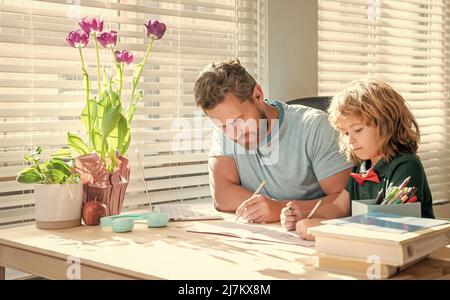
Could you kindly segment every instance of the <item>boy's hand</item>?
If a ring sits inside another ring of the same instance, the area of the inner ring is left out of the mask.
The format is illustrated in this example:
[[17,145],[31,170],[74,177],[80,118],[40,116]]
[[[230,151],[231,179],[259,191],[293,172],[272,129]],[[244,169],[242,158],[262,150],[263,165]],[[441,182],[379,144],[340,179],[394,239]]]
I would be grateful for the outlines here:
[[303,216],[300,210],[296,208],[295,204],[292,201],[287,203],[286,207],[283,208],[280,215],[281,224],[286,230],[290,231],[295,229],[296,223],[299,220],[303,218]]
[[311,227],[319,226],[324,219],[305,219],[298,221],[296,225],[296,231],[301,239],[313,241],[315,240],[315,237],[309,234],[308,233],[308,229]]

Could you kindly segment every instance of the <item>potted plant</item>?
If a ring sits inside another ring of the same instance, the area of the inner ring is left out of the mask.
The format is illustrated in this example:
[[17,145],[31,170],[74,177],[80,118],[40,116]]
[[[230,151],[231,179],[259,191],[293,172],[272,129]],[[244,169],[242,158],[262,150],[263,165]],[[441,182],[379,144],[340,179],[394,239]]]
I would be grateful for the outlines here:
[[41,147],[37,147],[34,151],[24,156],[25,161],[31,165],[22,170],[17,176],[17,181],[21,183],[34,184],[35,214],[36,224],[37,228],[44,229],[56,229],[73,227],[81,224],[82,193],[83,189],[79,174],[75,171],[73,159],[70,152],[66,150],[62,150],[52,155],[48,160],[41,162],[40,158],[42,151]]
[[[136,109],[143,97],[143,91],[136,89],[154,41],[162,38],[166,29],[165,24],[154,20],[149,20],[145,25],[149,42],[142,62],[136,65],[133,74],[131,90],[128,107],[124,107],[122,100],[122,94],[124,71],[127,66],[133,62],[134,58],[133,54],[126,50],[119,51],[115,49],[118,37],[117,31],[103,32],[103,20],[99,17],[90,18],[86,17],[79,22],[80,28],[69,33],[66,39],[70,46],[78,49],[80,57],[86,97],[86,103],[81,114],[81,120],[87,136],[86,142],[80,136],[69,132],[67,142],[69,147],[80,156],[76,158],[76,170],[80,173],[84,188],[83,203],[96,199],[107,206],[109,215],[120,214],[130,176],[130,170],[129,161],[125,157],[131,141],[131,125]],[[96,55],[97,94],[94,95],[89,75],[84,61],[82,49],[88,44],[90,40],[94,40]],[[100,70],[99,45],[110,50],[115,66],[115,74],[110,76]]]

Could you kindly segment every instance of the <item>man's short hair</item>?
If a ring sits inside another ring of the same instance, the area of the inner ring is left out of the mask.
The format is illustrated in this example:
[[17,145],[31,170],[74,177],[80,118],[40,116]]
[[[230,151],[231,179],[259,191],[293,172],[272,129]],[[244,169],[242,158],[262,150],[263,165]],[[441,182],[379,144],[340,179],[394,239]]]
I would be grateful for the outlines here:
[[231,92],[242,101],[246,101],[251,99],[254,89],[257,84],[255,80],[240,63],[239,59],[233,59],[219,63],[211,63],[203,70],[197,79],[195,85],[194,90],[196,105],[204,110],[208,110],[213,108],[218,104],[224,101],[224,97],[226,93]]

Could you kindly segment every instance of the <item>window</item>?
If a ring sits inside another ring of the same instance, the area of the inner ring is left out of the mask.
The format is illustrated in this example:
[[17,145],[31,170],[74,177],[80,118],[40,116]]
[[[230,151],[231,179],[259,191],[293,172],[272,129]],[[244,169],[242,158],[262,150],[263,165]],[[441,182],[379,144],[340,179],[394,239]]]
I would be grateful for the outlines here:
[[449,87],[449,36],[450,32],[449,19],[450,1],[440,0],[416,0],[412,1],[388,0],[319,0],[319,94],[329,96],[351,81],[359,78],[370,77],[386,81],[399,91],[408,102],[419,124],[421,132],[421,142],[418,153],[422,160],[427,174],[434,201],[448,200],[450,192],[450,155],[449,128],[450,124]]
[[[116,29],[119,34],[118,49],[128,49],[134,53],[136,62],[141,61],[145,50],[145,30],[143,24],[149,19],[157,19],[167,24],[168,29],[163,39],[154,44],[139,87],[144,90],[144,98],[136,113],[132,126],[132,143],[127,156],[132,162],[132,174],[124,204],[128,209],[148,204],[134,149],[139,149],[150,197],[154,203],[169,201],[209,198],[210,194],[206,160],[210,144],[209,124],[194,103],[193,86],[198,73],[210,62],[237,56],[259,82],[264,82],[265,40],[265,1],[251,0],[174,0],[154,1],[140,0],[84,1],[75,0],[27,1],[0,0],[0,227],[14,226],[20,223],[32,221],[34,214],[32,186],[18,184],[14,178],[23,165],[23,155],[39,144],[47,155],[66,144],[66,131],[72,131],[84,136],[79,116],[84,103],[83,85],[77,51],[67,46],[65,39],[67,33],[77,27],[76,20],[84,16],[102,15],[105,21],[105,30]],[[83,53],[95,88],[95,52],[91,43]],[[132,68],[128,67],[124,89],[129,89]],[[101,52],[103,62],[110,58],[110,53],[105,50]],[[130,90],[124,90],[124,100],[130,94]]]

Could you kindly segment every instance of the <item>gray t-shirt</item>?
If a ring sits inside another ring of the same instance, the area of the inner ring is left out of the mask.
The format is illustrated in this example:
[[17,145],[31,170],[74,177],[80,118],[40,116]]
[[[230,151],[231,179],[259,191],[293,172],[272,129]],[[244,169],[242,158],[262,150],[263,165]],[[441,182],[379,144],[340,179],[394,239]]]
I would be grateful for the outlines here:
[[209,156],[229,156],[234,158],[238,171],[242,187],[252,191],[256,190],[262,180],[266,180],[266,184],[260,193],[278,200],[303,200],[316,199],[325,195],[319,186],[320,181],[352,166],[346,160],[344,155],[339,152],[337,132],[331,126],[328,121],[327,116],[324,112],[300,105],[290,105],[274,100],[271,104],[279,110],[279,127],[275,126],[270,136],[263,139],[255,149],[247,150],[227,137],[221,129],[214,128],[212,143]]

